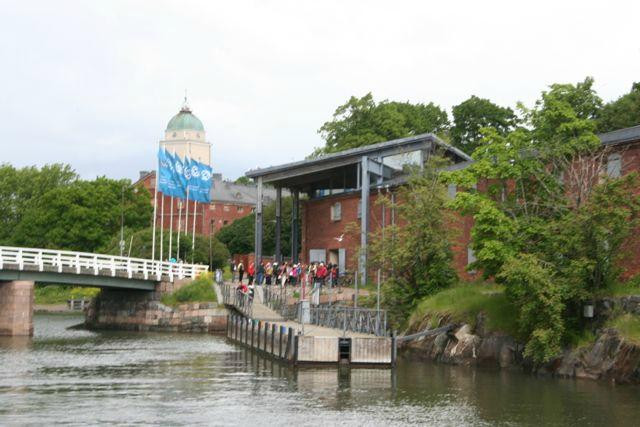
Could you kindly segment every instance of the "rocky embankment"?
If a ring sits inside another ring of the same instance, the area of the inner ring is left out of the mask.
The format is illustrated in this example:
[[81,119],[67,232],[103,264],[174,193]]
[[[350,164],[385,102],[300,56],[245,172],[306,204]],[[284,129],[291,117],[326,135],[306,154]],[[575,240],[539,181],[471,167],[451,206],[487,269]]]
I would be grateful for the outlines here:
[[207,333],[225,333],[227,324],[227,310],[216,303],[189,303],[171,307],[165,305],[160,302],[157,293],[108,290],[103,290],[101,294],[91,303],[85,312],[85,326],[91,329],[111,329],[145,331],[180,332]]
[[[486,316],[482,313],[478,314],[474,325],[466,324],[457,324],[450,331],[431,336],[420,338],[406,343],[400,348],[404,355],[413,358],[460,365],[483,366],[505,369],[520,369],[540,375],[548,375],[569,378],[581,378],[609,380],[621,383],[633,383],[640,384],[640,346],[623,338],[618,331],[603,326],[608,318],[616,314],[625,313],[640,315],[640,296],[630,296],[618,298],[608,298],[598,301],[596,308],[597,316],[593,328],[596,338],[594,343],[580,348],[566,349],[562,356],[541,367],[533,367],[532,362],[523,356],[524,345],[505,333],[486,330]],[[426,329],[428,324],[434,324],[429,317],[422,322],[413,326],[413,332]],[[437,317],[437,327],[452,323],[448,316]]]

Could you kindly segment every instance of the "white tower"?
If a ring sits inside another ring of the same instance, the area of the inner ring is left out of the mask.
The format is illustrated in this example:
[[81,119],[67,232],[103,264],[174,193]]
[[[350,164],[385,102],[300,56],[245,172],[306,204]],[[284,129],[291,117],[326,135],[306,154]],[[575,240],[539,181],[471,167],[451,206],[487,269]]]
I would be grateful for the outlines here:
[[169,122],[165,131],[165,139],[160,142],[161,146],[164,146],[167,151],[178,154],[182,158],[187,156],[209,166],[211,165],[211,144],[205,140],[205,131],[202,122],[192,113],[187,104],[186,97],[184,103],[181,109]]

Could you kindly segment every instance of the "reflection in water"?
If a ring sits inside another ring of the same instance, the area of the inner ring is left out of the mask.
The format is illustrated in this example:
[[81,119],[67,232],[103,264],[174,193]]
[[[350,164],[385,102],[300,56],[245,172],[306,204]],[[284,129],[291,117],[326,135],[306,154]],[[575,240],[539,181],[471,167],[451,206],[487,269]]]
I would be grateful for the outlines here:
[[231,344],[222,338],[208,335],[156,334],[70,330],[66,328],[81,321],[78,316],[36,315],[34,339],[0,338],[0,424],[20,424],[62,422],[79,423],[151,423],[173,425],[306,425],[329,424],[384,425],[420,424],[479,425],[497,424],[526,425],[552,424],[561,425],[632,425],[640,416],[640,388],[581,381],[541,379],[515,373],[481,370],[402,361],[397,369],[351,369],[347,367],[313,367],[293,369]]

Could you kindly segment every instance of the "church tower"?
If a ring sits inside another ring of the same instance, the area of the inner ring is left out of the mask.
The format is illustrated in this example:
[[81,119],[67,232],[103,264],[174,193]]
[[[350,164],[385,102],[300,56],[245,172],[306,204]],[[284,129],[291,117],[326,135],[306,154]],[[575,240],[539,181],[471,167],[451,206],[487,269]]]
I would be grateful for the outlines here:
[[211,166],[211,144],[206,141],[204,128],[202,123],[192,112],[188,106],[185,97],[185,101],[181,109],[169,122],[165,131],[165,138],[160,143],[168,152],[178,154],[181,158],[188,157],[194,159],[204,164]]

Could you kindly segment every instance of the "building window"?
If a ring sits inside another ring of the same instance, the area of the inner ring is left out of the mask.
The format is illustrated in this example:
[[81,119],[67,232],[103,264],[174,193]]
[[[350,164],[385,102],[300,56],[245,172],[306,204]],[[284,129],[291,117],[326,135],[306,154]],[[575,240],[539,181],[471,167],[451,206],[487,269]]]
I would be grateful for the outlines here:
[[224,212],[229,212],[230,210],[230,206],[226,205],[223,208]]
[[210,206],[210,210],[216,211],[214,210],[216,210],[216,206],[215,204],[211,204]]
[[240,206],[237,207],[237,212],[239,213],[243,213],[244,211],[244,207]]
[[335,202],[331,207],[331,220],[334,221],[340,221],[341,219],[341,203],[339,202]]
[[607,161],[607,175],[611,178],[617,178],[621,176],[621,156],[619,153],[615,153],[608,156]]
[[452,199],[455,198],[457,192],[457,188],[456,184],[448,184],[447,190],[448,196],[448,197]]
[[228,223],[228,221],[226,220],[225,221],[224,219],[223,224],[225,227]]

